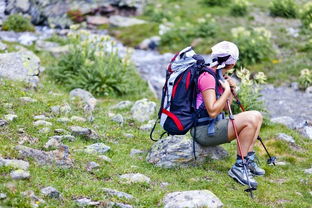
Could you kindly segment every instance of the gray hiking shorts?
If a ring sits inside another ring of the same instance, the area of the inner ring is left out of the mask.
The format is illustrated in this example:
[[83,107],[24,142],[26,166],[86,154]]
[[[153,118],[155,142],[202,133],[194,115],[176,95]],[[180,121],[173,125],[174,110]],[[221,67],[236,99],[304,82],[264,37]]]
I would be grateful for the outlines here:
[[225,118],[227,119],[219,120],[216,124],[215,129],[215,133],[213,136],[209,136],[208,133],[208,125],[198,126],[196,128],[196,138],[194,138],[194,130],[195,128],[193,127],[190,132],[195,141],[204,146],[215,146],[221,144],[228,143],[231,141],[228,141],[228,126],[229,118]]

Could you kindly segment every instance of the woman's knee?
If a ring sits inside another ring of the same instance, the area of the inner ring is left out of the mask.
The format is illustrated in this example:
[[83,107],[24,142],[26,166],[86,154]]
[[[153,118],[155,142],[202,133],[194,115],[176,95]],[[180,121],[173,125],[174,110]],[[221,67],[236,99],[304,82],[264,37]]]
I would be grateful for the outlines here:
[[263,118],[262,114],[258,111],[248,111],[248,121],[249,125],[252,125],[252,127],[256,127],[255,128],[260,124],[262,123]]

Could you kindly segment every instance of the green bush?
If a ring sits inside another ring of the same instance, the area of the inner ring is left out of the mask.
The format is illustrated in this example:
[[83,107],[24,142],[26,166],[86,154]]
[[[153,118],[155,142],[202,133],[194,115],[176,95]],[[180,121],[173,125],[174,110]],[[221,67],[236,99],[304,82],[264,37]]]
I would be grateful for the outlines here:
[[12,14],[14,15],[11,15],[4,21],[2,26],[2,30],[9,31],[21,32],[30,31],[35,31],[35,29],[31,23],[30,20],[22,16],[17,14]]
[[272,46],[271,40],[270,39],[271,35],[270,31],[266,30],[266,29],[261,27],[257,28],[253,28],[248,30],[243,27],[236,28],[232,28],[231,32],[233,36],[233,42],[237,44],[240,52],[240,55],[238,63],[238,67],[243,66],[247,66],[247,65],[259,63],[269,59],[274,53]]
[[299,86],[301,89],[305,89],[311,86],[312,86],[312,70],[306,69],[302,69],[304,70],[301,70],[299,79],[298,80]]
[[297,8],[297,6],[294,0],[273,0],[269,8],[270,9],[270,13],[272,16],[276,16],[288,18],[296,18],[298,13]]
[[[262,112],[267,112],[266,108],[265,107],[264,102],[259,99],[261,96],[260,92],[261,86],[260,84],[265,84],[266,78],[265,74],[262,72],[260,72],[255,75],[253,81],[250,77],[250,73],[249,70],[245,68],[241,68],[241,69],[236,71],[236,75],[241,79],[241,83],[239,84],[237,93],[239,99],[243,105],[246,111],[249,110],[256,110]],[[233,108],[233,113],[236,114],[241,112],[241,111],[238,105],[234,105]]]
[[165,11],[164,10],[164,9],[157,7],[153,4],[147,6],[144,12],[144,15],[148,16],[148,17],[150,21],[160,23],[166,20],[166,21],[170,21],[172,19],[171,16],[170,11],[169,13]]
[[234,0],[233,4],[231,5],[230,10],[231,15],[236,16],[245,16],[248,12],[248,7],[249,5],[247,1],[245,0]]
[[308,29],[312,30],[312,2],[310,2],[306,3],[303,7],[303,9],[300,13],[300,15],[301,21],[304,27]]
[[231,2],[231,0],[202,0],[202,3],[206,4],[204,5],[213,6],[226,6],[230,4]]
[[117,96],[131,94],[138,95],[143,88],[147,86],[139,77],[135,70],[134,66],[129,61],[129,56],[123,59],[120,59],[115,48],[107,51],[109,47],[114,48],[116,43],[110,40],[108,36],[106,37],[95,35],[90,35],[86,30],[85,32],[69,34],[69,40],[71,44],[70,52],[60,58],[56,64],[49,68],[49,74],[57,83],[61,84],[70,89],[79,88],[85,89],[98,96],[106,96],[110,95]]

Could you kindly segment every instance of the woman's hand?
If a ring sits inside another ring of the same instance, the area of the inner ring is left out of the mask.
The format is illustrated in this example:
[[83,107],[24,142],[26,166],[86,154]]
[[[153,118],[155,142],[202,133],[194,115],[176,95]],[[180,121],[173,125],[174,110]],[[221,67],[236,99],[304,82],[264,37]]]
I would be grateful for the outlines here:
[[230,86],[230,87],[235,89],[236,87],[236,83],[232,78],[228,76],[224,76],[224,77],[228,82]]
[[224,90],[225,91],[230,91],[230,84],[227,80],[221,81],[223,80],[219,80],[220,83]]

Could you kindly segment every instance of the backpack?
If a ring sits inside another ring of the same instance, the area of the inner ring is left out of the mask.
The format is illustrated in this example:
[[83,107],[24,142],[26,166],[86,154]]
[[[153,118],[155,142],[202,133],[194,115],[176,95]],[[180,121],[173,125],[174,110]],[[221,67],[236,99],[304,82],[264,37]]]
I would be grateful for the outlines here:
[[[213,70],[208,68],[203,57],[195,53],[191,47],[187,47],[174,56],[167,68],[166,77],[166,81],[162,90],[162,95],[160,108],[158,114],[158,118],[154,126],[151,131],[150,136],[151,140],[156,141],[152,137],[156,124],[159,120],[161,125],[165,131],[160,137],[160,140],[165,133],[169,135],[184,135],[193,127],[200,125],[209,124],[208,129],[208,134],[214,134],[214,126],[216,119],[210,118],[203,103],[197,110],[196,107],[196,99],[199,92],[197,87],[199,76],[204,72],[210,73],[216,80],[216,89],[217,89],[218,84],[217,80],[217,76]],[[216,95],[220,96],[216,90]]]

